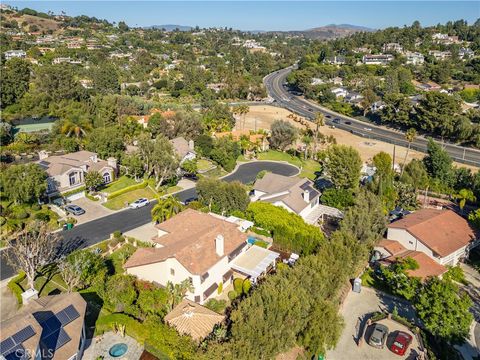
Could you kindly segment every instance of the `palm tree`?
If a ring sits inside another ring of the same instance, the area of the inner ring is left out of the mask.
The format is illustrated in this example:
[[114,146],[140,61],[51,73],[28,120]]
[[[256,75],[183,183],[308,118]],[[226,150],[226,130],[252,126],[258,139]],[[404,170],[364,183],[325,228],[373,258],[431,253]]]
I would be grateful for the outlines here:
[[320,127],[325,125],[325,118],[323,114],[324,113],[318,112],[315,115],[315,117],[314,122],[316,126],[314,136],[314,145],[313,156],[315,160],[317,156],[317,149],[318,141],[319,129]]
[[78,138],[86,136],[88,131],[92,130],[92,126],[91,122],[87,119],[79,117],[80,116],[76,116],[69,119],[62,120],[60,127],[60,133],[66,135],[67,137],[74,136]]
[[308,150],[312,142],[312,138],[309,131],[308,133],[308,131],[303,134],[302,141],[305,145],[304,156],[305,161],[308,157]]
[[169,301],[168,300],[169,311],[173,310],[173,308],[181,302],[188,291],[193,292],[193,285],[189,279],[185,279],[180,283],[174,285],[172,282],[168,281],[166,285],[166,289],[168,293]]
[[408,143],[408,145],[403,164],[401,172],[400,177],[404,174],[403,173],[406,163],[409,151],[410,151],[411,144],[415,139],[417,135],[417,131],[413,128],[411,128],[407,130],[405,134],[405,138]]
[[151,211],[152,221],[157,222],[162,222],[167,220],[182,211],[183,206],[175,197],[171,196],[165,198],[159,198],[157,204],[153,207]]
[[458,193],[453,195],[454,198],[458,200],[458,203],[460,208],[462,212],[463,213],[466,202],[469,201],[473,202],[477,200],[471,189],[461,189]]
[[241,129],[243,130],[245,126],[245,117],[246,115],[249,111],[249,107],[247,105],[243,104],[242,104],[238,106],[237,106],[233,109],[233,113],[239,115],[240,115],[240,119]]
[[243,156],[244,155],[247,153],[245,152],[249,150],[252,148],[252,144],[250,141],[248,136],[244,135],[243,135],[240,137],[240,141],[239,141]]

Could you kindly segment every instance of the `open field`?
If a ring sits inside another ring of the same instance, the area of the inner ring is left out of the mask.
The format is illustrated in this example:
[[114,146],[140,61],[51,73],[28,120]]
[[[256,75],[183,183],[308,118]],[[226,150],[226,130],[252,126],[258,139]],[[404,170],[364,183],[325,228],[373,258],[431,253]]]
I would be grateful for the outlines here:
[[[366,162],[371,161],[374,155],[382,151],[389,153],[393,156],[394,145],[384,142],[376,140],[371,140],[354,135],[346,131],[335,128],[334,129],[325,126],[320,129],[321,133],[328,136],[331,135],[335,137],[338,144],[348,145],[353,147],[359,151],[361,156],[362,160]],[[303,128],[301,124],[286,117],[292,113],[285,109],[267,105],[262,106],[251,106],[249,112],[245,117],[245,125],[244,129],[254,130],[265,129],[270,129],[272,122],[279,119],[291,122],[296,128]],[[395,150],[396,163],[402,164],[405,158],[407,148],[396,145]],[[410,150],[408,154],[407,162],[413,159],[420,159],[424,157],[423,153],[412,150]],[[457,166],[470,168],[477,171],[476,167],[455,163]],[[242,130],[242,121],[237,121],[236,130]]]

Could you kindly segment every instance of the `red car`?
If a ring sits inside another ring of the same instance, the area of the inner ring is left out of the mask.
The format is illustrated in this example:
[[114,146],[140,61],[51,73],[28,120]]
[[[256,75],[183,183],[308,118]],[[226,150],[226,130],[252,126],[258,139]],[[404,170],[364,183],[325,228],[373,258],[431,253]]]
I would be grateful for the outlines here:
[[401,331],[399,331],[396,336],[394,341],[390,348],[391,351],[398,355],[403,356],[406,352],[413,339],[411,335],[405,332]]

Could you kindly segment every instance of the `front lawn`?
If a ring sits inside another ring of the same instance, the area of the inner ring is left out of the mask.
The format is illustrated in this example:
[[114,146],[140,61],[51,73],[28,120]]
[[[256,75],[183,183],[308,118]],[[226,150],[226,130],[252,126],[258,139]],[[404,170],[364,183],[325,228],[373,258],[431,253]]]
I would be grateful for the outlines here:
[[119,210],[123,208],[128,204],[140,198],[152,199],[156,198],[156,194],[153,190],[148,187],[144,187],[146,188],[137,189],[118,196],[110,200],[102,205],[112,210]]
[[321,168],[319,163],[316,161],[311,159],[305,160],[300,159],[299,157],[293,156],[285,152],[278,151],[274,150],[267,150],[269,151],[259,153],[257,157],[259,161],[261,160],[284,161],[301,168],[300,176],[315,180],[316,176],[316,172],[320,171]]
[[108,185],[103,189],[101,191],[109,194],[125,188],[134,185],[138,184],[135,180],[126,176],[122,176],[117,180]]
[[[66,291],[67,287],[61,275],[57,271],[56,267],[52,266],[48,266],[40,272],[37,276],[34,281],[34,288],[39,292],[39,296],[46,296],[50,295],[59,294]],[[19,283],[19,286],[24,290],[29,289],[26,277],[22,282]]]
[[198,159],[197,162],[197,170],[201,172],[204,171],[206,171],[210,169],[215,166],[212,162],[206,159]]

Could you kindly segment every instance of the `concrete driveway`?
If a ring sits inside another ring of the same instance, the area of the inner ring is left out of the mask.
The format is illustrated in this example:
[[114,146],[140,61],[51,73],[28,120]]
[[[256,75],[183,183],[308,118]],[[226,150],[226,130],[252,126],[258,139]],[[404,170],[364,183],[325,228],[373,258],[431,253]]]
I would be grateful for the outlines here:
[[93,201],[89,199],[85,197],[76,200],[71,203],[77,205],[86,210],[85,214],[77,216],[68,213],[68,217],[74,217],[77,221],[76,226],[90,221],[95,220],[114,213],[114,211],[108,209],[101,205],[100,201]]
[[[410,351],[407,352],[407,356],[401,357],[395,354],[386,348],[382,349],[377,349],[369,346],[365,340],[361,346],[357,346],[356,340],[358,335],[358,331],[364,315],[377,311],[382,311],[387,310],[391,312],[395,306],[400,315],[409,319],[414,319],[414,312],[413,308],[405,303],[394,298],[364,287],[361,293],[350,292],[343,305],[340,312],[344,318],[345,326],[338,343],[335,349],[327,352],[326,358],[330,360],[359,359],[357,360],[392,360],[407,359]],[[399,330],[389,323],[388,326],[390,331]],[[367,328],[367,340],[369,337],[369,331]]]

